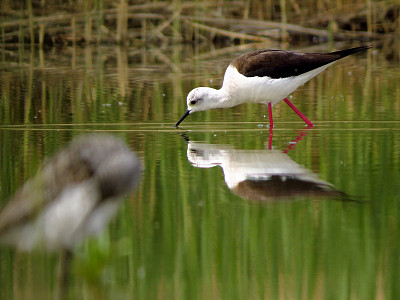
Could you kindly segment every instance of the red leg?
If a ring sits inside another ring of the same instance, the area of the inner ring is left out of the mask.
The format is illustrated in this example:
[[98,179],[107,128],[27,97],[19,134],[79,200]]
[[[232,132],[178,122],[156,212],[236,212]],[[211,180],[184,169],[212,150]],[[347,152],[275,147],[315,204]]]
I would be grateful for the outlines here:
[[298,114],[307,125],[312,126],[314,125],[311,121],[306,118],[294,105],[286,98],[283,100],[289,105],[292,110]]
[[273,122],[272,109],[272,105],[270,101],[268,104],[269,120],[270,124],[269,131],[268,150],[271,150],[272,148],[273,130]]
[[270,101],[268,104],[269,118],[270,128],[273,128],[273,124],[272,109],[272,105]]

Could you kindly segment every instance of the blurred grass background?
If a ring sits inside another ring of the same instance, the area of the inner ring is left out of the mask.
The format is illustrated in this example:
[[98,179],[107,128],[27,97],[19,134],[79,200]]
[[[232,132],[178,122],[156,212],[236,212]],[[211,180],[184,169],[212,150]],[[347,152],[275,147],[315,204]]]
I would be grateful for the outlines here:
[[349,1],[337,0],[294,0],[200,1],[129,1],[125,0],[113,1],[104,0],[68,1],[56,0],[22,1],[0,0],[0,40],[3,44],[24,43],[34,43],[42,45],[89,44],[105,44],[116,43],[120,44],[194,42],[216,42],[250,40],[255,41],[278,40],[291,42],[308,41],[315,43],[330,40],[377,40],[398,35],[400,26],[400,4],[396,1],[353,0]]

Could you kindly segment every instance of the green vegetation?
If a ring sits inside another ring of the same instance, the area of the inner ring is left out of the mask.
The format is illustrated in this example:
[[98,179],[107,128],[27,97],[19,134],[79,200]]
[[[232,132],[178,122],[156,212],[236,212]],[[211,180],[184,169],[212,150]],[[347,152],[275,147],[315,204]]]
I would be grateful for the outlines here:
[[[239,198],[226,187],[221,167],[202,169],[193,167],[187,159],[185,138],[172,126],[185,109],[185,97],[188,90],[197,85],[219,85],[232,52],[243,51],[243,46],[216,50],[179,45],[162,52],[155,48],[68,48],[58,53],[22,48],[12,60],[2,60],[0,76],[0,141],[1,162],[0,167],[0,203],[2,207],[18,186],[35,173],[41,163],[76,136],[88,131],[106,131],[122,137],[143,160],[145,167],[142,184],[125,203],[106,232],[77,249],[70,289],[71,299],[94,298],[157,299],[397,299],[400,295],[397,279],[400,266],[398,259],[400,233],[398,196],[400,167],[399,154],[399,73],[397,64],[385,60],[383,55],[364,55],[351,57],[331,67],[294,94],[294,102],[317,125],[287,154],[294,160],[361,202],[334,201],[329,199],[316,200],[305,197],[281,203],[255,203]],[[231,109],[210,111],[193,115],[186,125],[192,131],[185,133],[191,140],[217,144],[228,144],[240,149],[266,149],[267,130],[257,126],[265,114],[258,105],[243,105]],[[43,253],[23,254],[1,247],[0,299],[13,299],[27,296],[52,299],[56,283],[54,277],[57,255]],[[303,125],[284,104],[275,107],[277,127],[274,131],[274,148],[285,149]]]
[[115,1],[102,0],[92,1],[67,1],[53,0],[31,1],[18,1],[0,0],[0,9],[2,16],[0,23],[1,33],[0,40],[4,43],[36,43],[47,46],[73,44],[108,44],[112,43],[136,45],[145,43],[160,44],[182,42],[222,42],[232,39],[238,41],[242,40],[263,41],[272,40],[322,42],[328,40],[368,40],[393,38],[398,34],[400,7],[396,1],[351,0],[353,1],[288,0],[206,1],[129,1],[125,0]]

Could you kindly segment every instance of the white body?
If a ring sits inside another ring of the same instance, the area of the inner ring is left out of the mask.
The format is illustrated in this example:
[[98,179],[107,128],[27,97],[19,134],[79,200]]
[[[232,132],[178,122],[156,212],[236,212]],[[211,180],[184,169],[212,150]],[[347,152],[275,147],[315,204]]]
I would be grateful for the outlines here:
[[275,150],[238,150],[229,145],[217,145],[193,142],[188,143],[187,157],[193,166],[201,168],[208,168],[216,166],[221,166],[224,172],[225,182],[230,189],[234,189],[240,182],[250,179],[255,180],[269,180],[273,175],[288,176],[294,177],[305,182],[312,182],[322,186],[333,187],[330,184],[318,178],[317,176],[295,162],[286,154],[281,151]]
[[287,154],[277,150],[238,150],[229,145],[203,144],[205,143],[188,142],[187,158],[195,167],[206,168],[217,166],[222,167],[224,174],[225,183],[233,193],[245,199],[256,201],[271,201],[295,199],[295,197],[310,196],[314,199],[321,197],[330,196],[341,197],[344,195],[335,189],[331,184],[322,180],[315,174],[301,166],[290,158]]
[[[259,103],[268,104],[269,102],[274,105],[288,96],[300,86],[306,83],[306,82],[320,73],[332,64],[332,62],[321,67],[297,76],[275,79],[268,77],[247,77],[239,73],[235,67],[230,64],[226,70],[222,87],[218,90],[206,87],[200,87],[196,88],[189,93],[187,99],[188,111],[193,112],[206,110],[214,108],[226,108],[235,106],[244,103]],[[194,100],[198,100],[194,105],[190,102]]]
[[234,104],[232,106],[247,102],[262,103],[267,104],[269,101],[273,105],[282,100],[296,90],[300,86],[304,84],[309,80],[317,75],[327,68],[331,64],[328,64],[321,67],[297,76],[285,78],[274,79],[267,77],[247,77],[239,73],[234,66],[230,65],[227,69],[224,78],[223,85],[220,91],[229,95],[230,102]]
[[139,160],[122,141],[112,136],[88,134],[79,138],[43,165],[32,179],[26,182],[4,208],[0,212],[0,243],[11,245],[22,251],[41,250],[55,251],[60,250],[71,250],[89,236],[97,234],[103,230],[115,214],[125,195],[129,193],[140,180],[141,168]]
[[101,204],[98,203],[99,196],[96,184],[93,180],[89,180],[80,184],[72,185],[64,190],[58,198],[44,208],[46,209],[30,222],[25,222],[12,228],[0,237],[0,241],[5,244],[14,245],[21,251],[30,251],[34,249],[41,249],[49,251],[53,251],[61,249],[68,249],[72,250],[74,246],[82,242],[86,237],[95,235],[102,231],[116,212],[121,202],[119,199],[105,201]]

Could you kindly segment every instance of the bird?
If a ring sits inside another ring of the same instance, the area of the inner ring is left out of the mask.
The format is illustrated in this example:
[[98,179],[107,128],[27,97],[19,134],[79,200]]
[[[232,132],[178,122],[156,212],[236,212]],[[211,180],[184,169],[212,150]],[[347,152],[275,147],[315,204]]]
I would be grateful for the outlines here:
[[25,252],[41,251],[50,252],[59,252],[54,299],[64,299],[68,297],[70,270],[73,252],[86,238],[100,233],[106,226],[115,214],[123,199],[140,181],[142,166],[136,154],[130,150],[124,142],[114,136],[101,134],[85,134],[72,141],[68,146],[53,157],[46,160],[33,178],[29,179],[15,194],[0,211],[0,244],[16,247],[18,251]]
[[269,113],[269,127],[273,128],[272,106],[283,100],[297,113],[308,126],[315,125],[301,113],[301,112],[286,98],[300,86],[323,71],[336,61],[352,54],[372,48],[368,45],[338,51],[323,53],[305,53],[272,49],[260,50],[243,54],[237,57],[230,63],[225,72],[222,87],[218,89],[207,87],[198,87],[190,91],[187,97],[187,110],[175,125],[177,128],[191,113],[218,108],[228,108],[247,102],[267,104]]
[[194,167],[203,168],[208,168],[219,166],[223,169],[225,182],[229,189],[235,194],[247,200],[266,202],[270,202],[308,197],[315,199],[330,197],[337,199],[345,199],[347,195],[337,189],[331,184],[319,178],[318,176],[291,159],[289,155],[280,150],[253,150],[235,149],[232,145],[216,144],[209,144],[201,142],[196,142],[188,141],[187,150],[187,157],[189,161]]
[[61,251],[67,251],[72,252],[76,246],[83,242],[86,237],[100,233],[108,223],[117,210],[124,196],[130,192],[138,183],[141,175],[141,164],[135,153],[130,150],[123,141],[110,135],[94,134],[85,134],[74,141],[68,146],[53,157],[44,162],[34,177],[27,181],[14,195],[0,212],[0,243],[16,247],[20,251],[27,252],[44,250],[48,252]]

